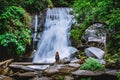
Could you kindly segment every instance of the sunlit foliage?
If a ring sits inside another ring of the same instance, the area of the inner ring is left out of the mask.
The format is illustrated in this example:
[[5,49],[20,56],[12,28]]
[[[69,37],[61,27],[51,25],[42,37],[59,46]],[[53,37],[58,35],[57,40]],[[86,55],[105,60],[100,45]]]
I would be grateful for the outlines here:
[[88,58],[84,64],[81,64],[83,65],[79,68],[83,70],[89,70],[96,71],[100,70],[98,71],[104,71],[105,70],[105,66],[100,63],[97,59],[92,58]]
[[0,46],[2,46],[6,49],[7,53],[20,55],[25,52],[25,50],[27,43],[29,46],[31,41],[30,30],[30,25],[31,19],[27,12],[23,9],[24,8],[14,6],[9,6],[11,7],[5,8],[4,12],[0,15]]
[[91,25],[97,23],[99,23],[104,24],[105,28],[106,28],[110,31],[107,32],[108,36],[107,34],[107,48],[110,54],[111,53],[120,53],[120,47],[119,49],[120,44],[119,39],[120,41],[120,4],[119,6],[120,2],[119,0],[75,0],[74,2],[73,9],[74,7],[74,11],[76,18],[77,22],[79,25],[71,31],[71,36],[77,41],[75,42],[80,42],[81,37],[84,33],[87,28]]

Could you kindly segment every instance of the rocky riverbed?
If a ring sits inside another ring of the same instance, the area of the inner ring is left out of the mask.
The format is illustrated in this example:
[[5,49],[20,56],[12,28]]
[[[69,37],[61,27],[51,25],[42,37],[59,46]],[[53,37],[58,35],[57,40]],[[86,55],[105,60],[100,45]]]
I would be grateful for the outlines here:
[[[5,60],[7,61],[0,62],[0,80],[80,80],[84,78],[91,78],[93,80],[104,80],[102,79],[109,80],[117,80],[116,76],[118,71],[116,70],[111,69],[107,69],[104,71],[94,71],[84,70],[80,70],[81,62],[81,60],[80,59],[76,59],[71,61],[65,60],[59,64],[51,63],[39,63],[35,64],[37,63],[27,62],[13,62],[13,59],[9,59],[11,60]],[[38,69],[38,66],[42,66],[43,67],[39,67]],[[36,67],[37,66],[37,69]]]

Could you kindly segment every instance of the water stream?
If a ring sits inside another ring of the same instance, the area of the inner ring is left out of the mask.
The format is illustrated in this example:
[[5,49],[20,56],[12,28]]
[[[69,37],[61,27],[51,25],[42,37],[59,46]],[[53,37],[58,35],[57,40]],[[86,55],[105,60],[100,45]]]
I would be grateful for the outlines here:
[[70,42],[69,37],[71,26],[73,23],[73,16],[68,13],[73,9],[69,8],[56,8],[50,9],[48,8],[46,16],[46,18],[44,26],[44,30],[40,39],[38,43],[36,52],[33,59],[33,62],[54,62],[55,60],[55,55],[56,51],[58,51],[60,56],[60,59],[67,57],[70,57],[70,55],[77,51],[75,48],[70,46]]
[[[38,16],[36,14],[34,17],[34,22],[33,20],[34,25],[34,29],[33,33],[34,31],[33,36],[33,44],[35,44],[37,35],[37,31],[38,23]],[[33,45],[33,48],[35,48],[35,45]]]

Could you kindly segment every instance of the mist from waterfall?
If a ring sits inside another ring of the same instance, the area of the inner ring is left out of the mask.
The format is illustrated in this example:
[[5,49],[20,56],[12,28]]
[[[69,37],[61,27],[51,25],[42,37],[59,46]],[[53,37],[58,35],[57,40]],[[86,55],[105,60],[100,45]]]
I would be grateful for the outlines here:
[[50,9],[48,8],[46,16],[46,18],[44,26],[44,30],[40,39],[38,43],[37,50],[34,56],[33,61],[34,62],[54,62],[55,60],[55,55],[56,51],[58,51],[60,56],[60,59],[67,57],[69,57],[72,53],[76,51],[76,49],[70,46],[70,42],[69,37],[71,26],[73,23],[73,16],[68,13],[73,9],[69,8],[56,8]]

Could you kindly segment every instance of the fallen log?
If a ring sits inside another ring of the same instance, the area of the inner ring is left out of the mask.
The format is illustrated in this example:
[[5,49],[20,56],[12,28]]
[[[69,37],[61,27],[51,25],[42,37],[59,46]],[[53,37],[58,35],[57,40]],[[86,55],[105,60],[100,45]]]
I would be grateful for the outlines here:
[[16,65],[10,64],[9,67],[13,70],[17,71],[21,70],[30,71],[35,71],[35,69],[29,68],[23,65]]
[[4,68],[5,69],[1,68],[0,71],[0,75],[9,75],[13,74],[13,71],[8,67]]
[[12,69],[12,70],[16,72],[21,70],[28,71],[36,71],[39,70],[37,71],[44,70],[50,66],[51,65],[25,65],[27,66],[21,65],[16,65],[12,64],[8,66]]
[[1,75],[0,76],[0,80],[15,80],[12,78],[7,76]]
[[13,65],[25,65],[23,66],[30,65],[53,65],[55,63],[39,63],[27,62],[14,62],[10,64]]
[[13,59],[8,59],[8,60],[1,62],[0,61],[0,66],[2,66],[6,67],[10,65],[13,61]]
[[13,76],[22,77],[34,77],[39,74],[37,73],[39,72],[26,72],[22,73],[18,72],[16,74],[15,72],[12,76],[11,74],[12,78]]
[[11,59],[4,61],[0,62],[0,75],[8,75],[13,73],[13,72],[8,66],[12,63],[13,59]]

